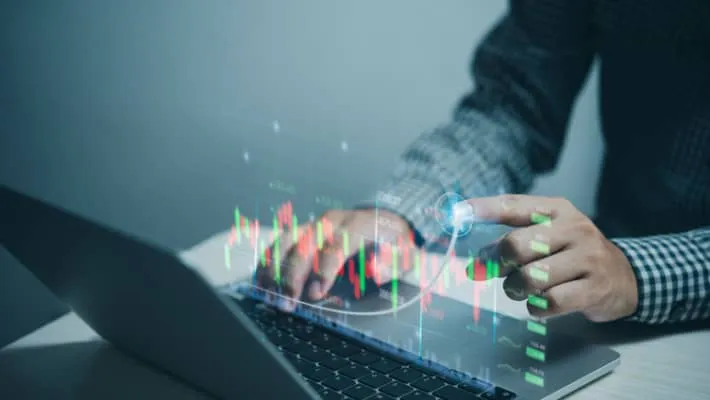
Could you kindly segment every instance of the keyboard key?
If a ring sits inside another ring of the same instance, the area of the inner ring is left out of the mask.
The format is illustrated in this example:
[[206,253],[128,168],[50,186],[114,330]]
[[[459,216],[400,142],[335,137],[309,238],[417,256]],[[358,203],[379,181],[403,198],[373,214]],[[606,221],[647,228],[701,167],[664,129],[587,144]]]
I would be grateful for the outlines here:
[[332,347],[328,347],[328,350],[337,355],[343,357],[349,357],[359,352],[360,350],[359,348],[346,341],[342,340],[338,340]]
[[290,316],[281,315],[277,314],[274,318],[277,320],[274,325],[280,329],[289,333],[293,333],[299,331],[303,331],[307,323],[301,319]]
[[342,400],[342,395],[337,393],[337,392],[326,388],[326,389],[318,391],[318,393],[321,397],[321,399],[326,400]]
[[425,376],[425,377],[414,382],[410,384],[416,388],[426,392],[432,392],[440,388],[446,384],[441,378],[434,376]]
[[288,359],[298,372],[307,377],[307,373],[311,373],[317,368],[314,364],[308,361],[298,358]]
[[359,377],[358,381],[374,388],[378,388],[386,384],[391,382],[391,378],[389,378],[381,374],[373,372],[368,375],[360,378]]
[[301,374],[308,378],[317,382],[321,382],[328,379],[336,375],[332,371],[324,367],[316,367],[310,370],[301,371]]
[[381,359],[376,355],[365,350],[362,350],[354,354],[349,357],[351,361],[357,362],[359,364],[365,365],[369,365],[374,363]]
[[327,367],[333,370],[338,370],[348,365],[349,363],[348,361],[342,358],[335,355],[327,355],[324,359],[319,360],[320,365]]
[[306,378],[307,383],[315,390],[318,392],[325,390],[327,390],[327,388],[326,388],[319,383],[312,380]]
[[280,345],[283,349],[292,353],[299,354],[305,350],[307,350],[309,345],[291,336],[284,336],[282,345]]
[[286,359],[293,364],[302,361],[297,355],[289,352],[282,352]]
[[[446,376],[437,374],[436,377],[445,383],[446,383],[450,385],[454,385],[454,386],[460,383],[462,381],[459,379],[453,379]],[[422,367],[414,366],[410,366],[410,368],[413,368],[418,370],[428,376],[431,376],[432,371],[430,370],[425,369]]]
[[323,385],[337,391],[341,391],[354,385],[356,383],[351,379],[344,376],[337,375],[320,383]]
[[337,346],[339,344],[339,340],[333,336],[326,332],[321,331],[317,331],[313,332],[312,336],[310,339],[311,343],[321,347],[329,350],[333,347]]
[[432,400],[436,398],[433,396],[420,391],[416,391],[414,392],[409,394],[401,398],[400,400]]
[[367,398],[367,400],[394,400],[393,398],[384,394],[380,393],[377,394],[371,397]]
[[314,369],[304,369],[303,371],[299,371],[301,375],[309,381],[318,382],[321,380],[316,374],[316,370]]
[[482,380],[474,378],[472,380],[465,382],[459,384],[458,387],[470,392],[477,394],[481,394],[481,393],[493,390],[495,387],[492,383]]
[[400,397],[409,393],[413,391],[411,387],[405,384],[398,382],[392,382],[388,384],[379,388],[381,392],[394,397]]
[[402,365],[399,363],[385,358],[381,358],[380,360],[376,362],[369,365],[369,368],[382,373],[386,374],[391,372],[400,367]]
[[351,378],[356,379],[364,376],[370,373],[365,367],[355,364],[351,364],[344,368],[338,370],[339,374],[347,376]]
[[280,346],[285,343],[288,338],[290,338],[287,333],[277,330],[267,330],[265,333],[269,340],[274,344],[278,346]]
[[461,384],[457,386],[457,387],[463,390],[477,395],[482,393],[486,391],[491,386],[485,387],[477,385],[473,385],[473,386],[465,384]]
[[[401,381],[405,383],[410,383],[415,381],[423,376],[424,374],[417,370],[412,368],[408,368],[400,368],[395,370],[388,375],[392,377]],[[370,368],[376,369],[374,365]]]
[[275,313],[272,316],[276,326],[283,330],[291,332],[296,325],[300,325],[300,321],[297,321],[293,316],[285,314]]
[[471,393],[456,387],[447,385],[433,393],[436,396],[446,400],[466,400],[470,399],[475,396]]
[[514,393],[501,388],[495,387],[494,389],[483,392],[478,396],[486,400],[511,400],[517,397]]
[[302,347],[298,353],[300,356],[314,362],[320,362],[329,358],[330,358],[329,354],[324,350],[312,345],[307,345]]
[[270,326],[269,324],[263,321],[258,320],[256,319],[251,320],[263,331],[269,328]]
[[294,336],[304,341],[310,341],[312,336],[312,330],[299,329],[295,329],[292,333]]
[[362,400],[366,399],[375,394],[375,390],[367,386],[359,384],[349,388],[342,393],[353,398],[357,400]]
[[247,314],[251,317],[251,319],[258,323],[261,323],[266,325],[273,326],[276,322],[273,317],[275,315],[272,311],[261,309],[257,309]]

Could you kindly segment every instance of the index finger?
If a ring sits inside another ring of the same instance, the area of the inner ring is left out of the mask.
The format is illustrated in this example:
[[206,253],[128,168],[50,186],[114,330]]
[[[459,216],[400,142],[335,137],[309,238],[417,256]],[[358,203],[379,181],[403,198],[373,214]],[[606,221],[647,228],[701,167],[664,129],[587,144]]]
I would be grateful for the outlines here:
[[500,196],[474,198],[466,200],[465,203],[471,206],[473,210],[474,217],[476,221],[496,223],[517,227],[521,227],[539,224],[548,224],[559,215],[564,208],[563,200],[559,199],[544,197],[523,195],[502,195]]

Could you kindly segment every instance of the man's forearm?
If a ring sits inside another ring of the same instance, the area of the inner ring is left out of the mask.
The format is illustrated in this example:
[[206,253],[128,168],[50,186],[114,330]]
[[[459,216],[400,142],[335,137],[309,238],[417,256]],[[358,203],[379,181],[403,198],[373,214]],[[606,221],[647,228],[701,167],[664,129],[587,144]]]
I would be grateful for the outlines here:
[[472,66],[475,89],[460,102],[451,122],[419,137],[406,151],[390,182],[380,191],[388,195],[379,197],[378,206],[392,210],[409,220],[423,236],[437,236],[441,229],[432,216],[422,213],[423,208],[433,206],[440,195],[446,192],[456,192],[466,198],[500,193],[525,193],[532,185],[535,174],[549,171],[556,165],[562,146],[572,105],[586,77],[594,54],[589,35],[590,2],[551,2],[511,1],[507,16],[496,25],[477,49]]
[[637,280],[639,296],[638,310],[629,319],[635,321],[654,324],[689,321],[710,318],[710,227],[683,233],[640,238],[625,238],[612,240],[624,253],[632,265]]
[[465,118],[461,117],[463,111],[459,112],[459,120],[438,128],[415,142],[404,154],[389,183],[378,192],[376,203],[378,207],[391,210],[408,220],[425,240],[434,240],[441,232],[441,227],[432,213],[426,209],[433,207],[440,196],[447,192],[454,192],[464,197],[484,196],[502,192],[521,192],[527,190],[533,181],[534,173],[527,164],[521,149],[527,133],[524,128],[512,125],[512,121],[496,120],[480,112],[470,110]]

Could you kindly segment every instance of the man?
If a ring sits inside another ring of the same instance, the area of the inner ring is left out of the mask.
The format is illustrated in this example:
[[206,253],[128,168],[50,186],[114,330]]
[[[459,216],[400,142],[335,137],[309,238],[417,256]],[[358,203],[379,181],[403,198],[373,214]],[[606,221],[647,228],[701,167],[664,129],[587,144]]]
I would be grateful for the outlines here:
[[[654,324],[710,318],[710,1],[690,0],[641,2],[634,0],[510,0],[508,13],[489,33],[476,52],[472,66],[475,89],[460,102],[450,123],[422,136],[410,146],[378,206],[393,224],[378,230],[385,235],[408,237],[410,229],[416,234],[418,246],[440,234],[440,225],[420,209],[434,204],[440,195],[458,185],[479,218],[512,226],[516,229],[482,252],[482,257],[498,257],[506,261],[500,275],[508,275],[505,287],[540,293],[549,300],[547,310],[527,306],[538,317],[578,311],[594,322],[626,319]],[[600,98],[606,152],[597,201],[598,216],[592,221],[564,199],[511,195],[488,197],[502,186],[506,193],[522,193],[530,189],[534,176],[554,169],[564,143],[570,111],[595,57],[601,59]],[[292,241],[281,245],[286,257],[281,274],[286,278],[284,289],[289,296],[324,297],[342,265],[330,252],[321,253],[317,280],[305,288],[312,257],[300,257],[291,249]],[[339,230],[364,233],[375,231],[376,213],[371,207],[354,210],[332,210],[323,216]],[[545,237],[548,254],[531,251],[530,240]],[[273,285],[273,265],[258,277],[262,285]],[[545,268],[549,278],[544,281],[531,277],[532,268]],[[531,224],[530,213],[547,216],[551,223]],[[344,247],[336,241],[330,247]]]

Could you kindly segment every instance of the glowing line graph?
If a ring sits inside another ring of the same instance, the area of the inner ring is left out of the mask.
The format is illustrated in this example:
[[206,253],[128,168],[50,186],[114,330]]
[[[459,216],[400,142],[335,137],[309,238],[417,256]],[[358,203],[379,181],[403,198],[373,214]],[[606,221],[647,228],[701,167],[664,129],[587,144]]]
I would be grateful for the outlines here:
[[511,339],[506,336],[502,336],[498,339],[498,343],[506,344],[514,348],[518,349],[522,347],[522,345],[518,343],[515,342]]
[[483,326],[482,326],[475,324],[469,324],[465,326],[468,331],[469,331],[485,335],[487,334],[487,329]]
[[516,368],[511,365],[507,364],[499,364],[496,366],[500,369],[502,369],[510,371],[515,373],[519,373],[522,371],[518,368]]

